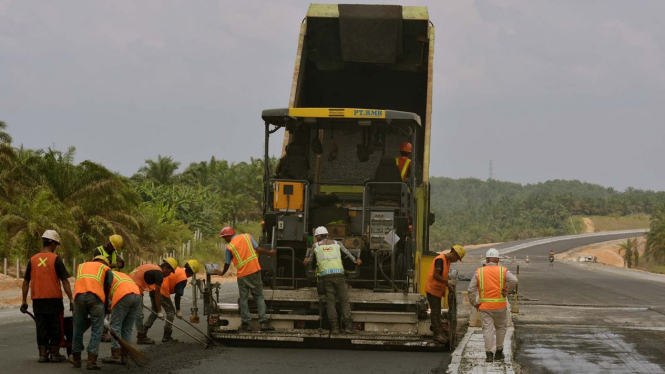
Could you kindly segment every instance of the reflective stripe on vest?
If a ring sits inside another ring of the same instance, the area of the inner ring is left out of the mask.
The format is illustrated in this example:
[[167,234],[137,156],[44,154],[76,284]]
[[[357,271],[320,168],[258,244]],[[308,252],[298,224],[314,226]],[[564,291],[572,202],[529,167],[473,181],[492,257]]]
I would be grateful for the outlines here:
[[333,274],[343,274],[344,270],[341,255],[341,247],[335,240],[335,244],[328,244],[320,245],[317,243],[314,248],[315,255],[317,260],[317,276],[323,276]]
[[402,179],[402,181],[405,181],[409,166],[410,166],[411,160],[408,158],[403,156],[401,157],[397,157],[396,160],[397,165],[400,172],[400,175]]
[[133,294],[140,295],[141,293],[138,286],[132,279],[131,277],[126,274],[117,271],[113,271],[113,281],[111,290],[108,296],[112,299],[111,305],[111,309],[125,296],[129,294]]
[[51,252],[46,253],[39,253],[33,256],[30,261],[31,271],[30,276],[31,286],[30,284],[31,298],[34,299],[40,299],[57,298],[62,299],[63,295],[62,296],[61,282],[57,275],[55,267],[55,261],[59,256]]
[[112,264],[116,264],[117,256],[117,251],[114,250],[113,254],[112,254],[110,259],[108,254],[103,247],[104,246],[100,246],[96,248],[100,253],[100,254],[108,259],[109,259],[111,265]]
[[[507,300],[503,293],[505,285],[505,276],[507,269],[500,266],[486,266],[478,270],[479,303],[481,303],[480,309],[485,309],[489,310],[494,309],[499,309],[507,306]],[[485,272],[495,272],[498,268],[498,284],[496,283],[497,279],[495,274],[485,274]]]
[[240,235],[236,235],[226,247],[228,249],[232,252],[232,261],[237,271],[237,278],[241,278],[248,275],[253,274],[261,270],[261,268],[258,260],[258,256],[254,248],[251,236],[248,234],[244,234]]
[[103,303],[106,298],[104,291],[104,278],[110,267],[98,262],[86,262],[79,265],[75,285],[75,295],[82,294],[90,292],[98,296]]

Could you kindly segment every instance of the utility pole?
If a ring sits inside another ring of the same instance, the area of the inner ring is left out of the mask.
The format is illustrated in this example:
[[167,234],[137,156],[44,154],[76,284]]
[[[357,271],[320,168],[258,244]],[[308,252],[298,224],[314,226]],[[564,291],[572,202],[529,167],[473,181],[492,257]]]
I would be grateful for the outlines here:
[[488,180],[492,180],[493,178],[493,169],[492,160],[490,160],[489,163],[489,176]]

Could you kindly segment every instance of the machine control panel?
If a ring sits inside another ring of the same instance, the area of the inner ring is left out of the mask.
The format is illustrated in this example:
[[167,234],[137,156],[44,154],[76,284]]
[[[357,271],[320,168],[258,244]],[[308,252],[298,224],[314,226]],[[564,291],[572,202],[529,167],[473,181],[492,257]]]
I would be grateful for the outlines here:
[[394,212],[376,211],[371,211],[370,216],[369,225],[370,241],[369,245],[370,249],[379,250],[377,249],[385,250],[389,250],[393,248],[385,239],[387,234],[389,234],[395,228],[394,219]]

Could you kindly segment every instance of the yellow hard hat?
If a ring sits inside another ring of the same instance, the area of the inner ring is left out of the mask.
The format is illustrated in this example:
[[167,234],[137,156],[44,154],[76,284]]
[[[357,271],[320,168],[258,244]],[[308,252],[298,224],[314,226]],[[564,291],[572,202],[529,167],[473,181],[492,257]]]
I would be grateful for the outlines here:
[[460,260],[461,261],[464,256],[465,256],[466,252],[465,248],[463,246],[459,245],[453,245],[451,248],[452,250],[456,252]]
[[123,246],[123,239],[120,235],[114,234],[109,237],[109,240],[115,250],[118,251],[122,250]]
[[105,265],[109,266],[110,264],[108,258],[102,255],[99,255],[94,257],[93,261],[98,260],[102,261]]
[[168,258],[164,258],[164,262],[169,264],[171,268],[175,271],[177,269],[178,265],[178,263],[176,259],[172,257],[166,257]]
[[185,262],[188,264],[193,273],[198,273],[200,266],[197,260],[193,259],[191,259]]

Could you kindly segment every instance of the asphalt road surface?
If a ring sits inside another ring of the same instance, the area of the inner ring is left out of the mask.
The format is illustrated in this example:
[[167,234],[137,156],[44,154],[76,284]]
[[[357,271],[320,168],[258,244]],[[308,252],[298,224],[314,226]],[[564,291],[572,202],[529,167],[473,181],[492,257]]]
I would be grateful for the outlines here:
[[[526,299],[519,304],[520,313],[515,316],[515,364],[525,373],[665,373],[665,294],[662,290],[665,283],[662,277],[594,264],[548,264],[546,256],[550,249],[559,252],[589,243],[590,237],[529,248],[512,253],[519,260],[504,263],[513,273],[520,264],[520,281],[519,292]],[[445,353],[269,348],[211,347],[206,349],[176,329],[173,335],[182,342],[166,344],[160,343],[163,323],[158,320],[148,335],[159,342],[153,347],[140,346],[153,360],[147,368],[103,365],[103,372],[195,373],[229,371],[245,373],[261,373],[284,374],[296,372],[338,373],[445,373],[451,354]],[[73,370],[70,364],[38,364],[33,323],[15,309],[0,310],[0,352],[3,358],[3,373],[25,373],[30,372],[69,373]],[[471,276],[481,261],[480,250],[469,251],[468,261],[454,265],[462,275]],[[234,303],[238,296],[235,283],[223,284],[221,300]],[[592,243],[617,239],[616,234],[594,238]],[[102,343],[100,357],[110,354],[110,344]],[[528,266],[519,261],[528,254],[532,261]],[[469,282],[459,282],[458,291],[466,290]],[[186,324],[175,322],[195,334]],[[183,311],[190,309],[186,298]]]

